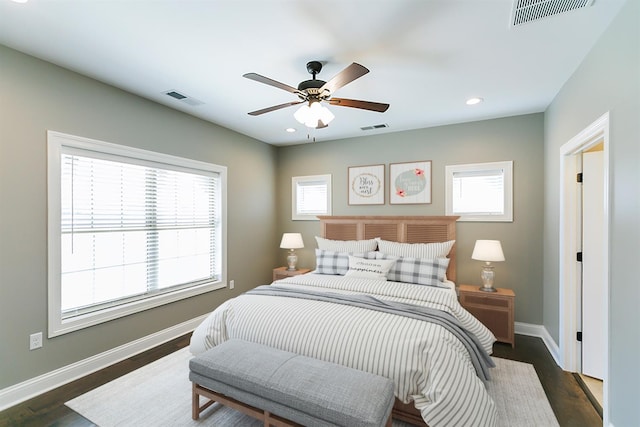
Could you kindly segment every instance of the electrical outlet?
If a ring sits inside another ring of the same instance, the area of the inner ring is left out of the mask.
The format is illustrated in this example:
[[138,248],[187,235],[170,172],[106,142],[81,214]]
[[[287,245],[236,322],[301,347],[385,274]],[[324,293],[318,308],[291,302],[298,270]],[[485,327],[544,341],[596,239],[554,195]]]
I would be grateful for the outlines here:
[[30,335],[30,350],[41,348],[43,344],[43,337],[42,332],[38,332]]
[[235,283],[235,281],[234,280],[230,280],[229,283],[229,289],[234,289]]

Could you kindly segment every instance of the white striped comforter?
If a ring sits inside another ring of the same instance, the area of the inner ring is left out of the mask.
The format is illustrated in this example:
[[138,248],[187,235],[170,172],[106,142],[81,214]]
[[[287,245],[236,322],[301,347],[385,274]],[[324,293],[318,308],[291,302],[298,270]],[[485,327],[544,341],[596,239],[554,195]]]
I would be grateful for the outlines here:
[[[429,426],[492,426],[496,424],[495,405],[478,377],[468,354],[462,343],[443,327],[432,323],[367,309],[304,299],[243,294],[222,304],[194,331],[190,347],[193,354],[198,354],[228,339],[235,338],[260,343],[285,350],[381,375],[392,379],[395,384],[395,396],[405,403],[412,401]],[[305,274],[275,282],[271,286],[294,287],[308,287],[329,292],[370,294],[378,298],[425,306],[446,311],[454,315],[464,327],[476,335],[487,352],[491,353],[494,337],[490,331],[459,305],[454,291],[447,289],[394,282],[313,274]]]

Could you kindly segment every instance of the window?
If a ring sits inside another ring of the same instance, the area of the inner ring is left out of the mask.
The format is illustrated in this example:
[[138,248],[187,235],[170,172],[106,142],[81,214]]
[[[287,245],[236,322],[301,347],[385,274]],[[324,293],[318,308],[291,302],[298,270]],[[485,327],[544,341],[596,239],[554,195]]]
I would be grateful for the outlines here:
[[512,161],[446,166],[446,215],[460,215],[460,221],[496,221],[509,222],[513,221]]
[[331,215],[331,175],[318,175],[314,176],[292,177],[292,220],[317,220],[317,215]]
[[55,336],[216,289],[225,287],[225,245],[226,227],[225,200],[226,168],[215,165],[53,132],[48,132],[49,279],[49,336]]

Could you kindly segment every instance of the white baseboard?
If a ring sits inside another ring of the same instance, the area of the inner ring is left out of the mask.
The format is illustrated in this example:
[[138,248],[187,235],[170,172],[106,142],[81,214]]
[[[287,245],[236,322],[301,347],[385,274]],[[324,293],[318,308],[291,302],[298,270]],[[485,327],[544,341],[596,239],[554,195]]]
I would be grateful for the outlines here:
[[515,322],[515,333],[517,334],[537,337],[541,338],[557,365],[560,367],[559,348],[549,333],[543,325],[538,325],[519,322]]
[[192,331],[204,320],[207,315],[203,315],[118,347],[66,366],[4,389],[0,390],[0,411],[4,410],[29,399],[121,361],[188,333]]

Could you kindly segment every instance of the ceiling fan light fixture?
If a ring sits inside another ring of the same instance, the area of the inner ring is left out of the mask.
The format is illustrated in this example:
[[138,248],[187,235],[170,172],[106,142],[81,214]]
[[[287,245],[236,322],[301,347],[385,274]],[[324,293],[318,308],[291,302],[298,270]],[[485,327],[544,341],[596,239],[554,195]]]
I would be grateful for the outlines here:
[[300,107],[294,114],[294,118],[299,122],[310,128],[317,128],[320,121],[326,127],[335,117],[329,109],[323,106],[317,101],[311,101],[308,105],[306,104]]
[[310,107],[306,104],[305,104],[299,108],[294,114],[294,118],[300,123],[304,124],[309,113]]

